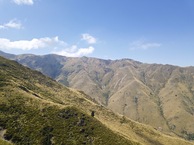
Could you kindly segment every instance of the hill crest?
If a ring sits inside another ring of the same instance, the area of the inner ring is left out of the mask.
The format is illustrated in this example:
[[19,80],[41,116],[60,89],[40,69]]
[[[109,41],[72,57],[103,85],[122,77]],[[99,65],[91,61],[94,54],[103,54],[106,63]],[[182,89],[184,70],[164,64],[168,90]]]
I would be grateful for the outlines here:
[[193,131],[194,111],[194,67],[179,67],[170,65],[152,64],[146,64],[129,59],[117,60],[104,60],[100,59],[83,57],[81,58],[71,58],[55,55],[35,56],[37,55],[19,55],[11,58],[26,66],[39,71],[65,85],[83,91],[99,103],[107,107],[115,112],[128,117],[141,123],[144,123],[152,126],[155,128],[162,128],[162,132],[173,132],[178,135],[189,139],[193,139],[194,129]]

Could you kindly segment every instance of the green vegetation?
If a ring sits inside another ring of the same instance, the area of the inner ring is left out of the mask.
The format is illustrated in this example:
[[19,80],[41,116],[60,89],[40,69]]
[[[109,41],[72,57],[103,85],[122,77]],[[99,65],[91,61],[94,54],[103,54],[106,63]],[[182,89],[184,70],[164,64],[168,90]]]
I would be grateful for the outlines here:
[[0,139],[0,145],[13,145],[13,144],[4,140]]
[[186,138],[189,140],[194,140],[194,133],[188,133],[187,131],[183,131],[181,132],[185,137]]
[[73,89],[67,88],[53,80],[43,75],[39,72],[31,70],[15,62],[0,57],[0,145],[8,144],[25,145],[27,144],[32,145],[48,145],[52,144],[61,145],[78,145],[82,144],[105,145],[132,145],[142,144],[149,145],[161,144],[170,145],[191,145],[193,143],[176,138],[163,135],[150,127],[133,121],[125,117],[118,116],[111,111],[100,105],[92,101],[92,99],[81,91],[77,91]]
[[[49,145],[53,144],[60,145],[74,145],[89,144],[100,145],[112,144],[110,145],[119,144],[124,145],[137,144],[115,133],[109,129],[100,122],[95,118],[72,106],[64,106],[62,101],[54,95],[55,90],[60,90],[64,92],[63,97],[68,97],[72,95],[76,95],[68,89],[57,83],[49,78],[44,76],[40,73],[29,69],[22,66],[15,62],[6,60],[6,59],[0,57],[0,128],[6,131],[3,137],[7,141],[0,140],[0,144],[9,144],[8,140],[9,141],[15,144],[30,145]],[[83,101],[84,99],[81,98],[77,99]]]
[[46,145],[55,144],[66,144],[70,145],[91,144],[101,145],[110,144],[133,144],[129,141],[120,136],[115,134],[107,128],[94,118],[80,111],[73,107],[67,107],[60,110],[58,106],[52,105],[47,105],[43,108],[35,108],[33,104],[37,104],[42,105],[36,100],[34,100],[21,95],[22,94],[12,94],[8,97],[1,97],[0,110],[0,126],[7,130],[4,136],[5,140],[11,141],[16,144],[35,144],[33,145],[42,144]]
[[[169,65],[151,64],[145,64],[128,59],[116,60],[104,60],[93,58],[81,57],[83,58],[71,58],[55,55],[46,55],[42,56],[23,54],[25,55],[12,55],[0,52],[2,55],[8,58],[14,59],[23,64],[31,68],[39,71],[66,86],[72,87],[83,91],[91,97],[97,102],[107,107],[116,113],[123,114],[131,119],[151,126],[155,128],[162,128],[162,132],[170,134],[173,133],[186,139],[190,139],[194,140],[193,136],[194,132],[194,108],[193,110],[194,102],[194,67],[187,67],[183,68]],[[54,96],[49,90],[39,89],[40,86],[22,83],[21,87],[19,88],[30,93],[36,92],[34,96],[45,99],[49,99],[57,103],[64,104],[64,101],[60,98],[56,99],[56,93]],[[42,75],[39,76],[31,75],[35,78],[39,77],[38,80],[31,79],[32,82],[47,84],[52,83],[52,81],[42,79]],[[26,70],[22,71],[18,71],[14,77],[20,76],[25,82],[25,74]],[[182,130],[188,132],[187,134],[182,134]],[[23,73],[24,77],[21,77],[21,73]],[[7,63],[4,63],[5,67],[6,68]],[[56,90],[60,92],[60,88]],[[44,86],[47,88],[50,86]],[[37,74],[37,72],[32,72]]]

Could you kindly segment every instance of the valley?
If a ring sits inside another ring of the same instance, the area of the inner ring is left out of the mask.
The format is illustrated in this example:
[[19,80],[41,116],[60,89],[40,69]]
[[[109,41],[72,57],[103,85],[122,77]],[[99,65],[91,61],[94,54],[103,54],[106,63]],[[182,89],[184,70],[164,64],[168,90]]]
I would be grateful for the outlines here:
[[166,134],[173,136],[180,136],[191,141],[193,138],[193,128],[194,115],[193,117],[194,110],[193,106],[194,100],[194,80],[194,68],[192,67],[182,68],[177,66],[154,64],[146,64],[132,60],[127,59],[111,61],[113,60],[103,60],[99,59],[82,57],[83,58],[69,58],[56,55],[37,56],[35,55],[17,55],[19,56],[12,55],[9,59],[15,60],[24,65],[36,70],[40,71],[44,74],[54,79],[64,85],[84,92],[89,100],[97,103],[100,105],[110,109],[114,112],[144,124],[150,125],[157,130]]

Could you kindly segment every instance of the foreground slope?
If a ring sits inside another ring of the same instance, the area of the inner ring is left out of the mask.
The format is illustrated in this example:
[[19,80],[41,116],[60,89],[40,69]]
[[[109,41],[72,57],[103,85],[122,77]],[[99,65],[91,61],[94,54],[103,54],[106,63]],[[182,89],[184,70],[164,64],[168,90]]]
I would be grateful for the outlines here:
[[189,140],[194,139],[194,67],[188,67],[184,68],[168,65],[150,64],[146,64],[127,59],[113,61],[82,57],[83,58],[71,58],[55,55],[35,56],[37,55],[20,55],[16,56],[0,52],[2,55],[15,60],[31,68],[41,71],[41,72],[66,85],[83,91],[98,102],[106,106],[115,112],[121,114],[139,122],[151,125],[155,128],[167,133],[172,132]]
[[[85,94],[65,87],[47,77],[44,76],[40,73],[24,67],[15,62],[7,60],[1,57],[0,58],[0,123],[2,138],[3,138],[16,144],[104,144],[139,144],[178,145],[188,145],[193,143],[173,137],[163,135],[149,126],[143,125],[130,120],[123,116],[119,116],[108,110],[102,106],[96,104],[89,100]],[[95,111],[95,116],[91,117],[91,111]],[[0,143],[2,142],[1,138]],[[3,141],[8,144],[6,141]]]
[[63,102],[58,98],[53,95],[50,90],[57,91],[61,90],[63,91],[62,95],[70,97],[77,94],[72,92],[68,89],[58,84],[50,79],[45,77],[41,74],[23,67],[17,63],[8,61],[0,57],[0,91],[1,89],[0,98],[0,126],[2,131],[4,131],[3,138],[16,144],[35,144],[33,145],[42,144],[70,144],[68,145],[77,144],[137,144],[115,133],[106,127],[96,119],[88,115],[79,109],[76,108],[70,104],[62,106]]

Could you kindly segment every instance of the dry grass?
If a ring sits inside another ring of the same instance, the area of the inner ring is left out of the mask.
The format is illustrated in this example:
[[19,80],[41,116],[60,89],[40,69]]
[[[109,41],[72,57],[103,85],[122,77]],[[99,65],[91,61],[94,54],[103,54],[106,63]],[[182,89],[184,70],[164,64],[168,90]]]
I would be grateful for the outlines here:
[[[95,115],[94,118],[98,120],[117,135],[123,136],[125,138],[130,141],[134,144],[157,145],[190,145],[194,144],[179,138],[173,137],[168,136],[163,134],[151,127],[131,120],[125,117],[116,114],[102,106],[95,103],[88,99],[86,95],[73,89],[70,89],[63,86],[37,72],[32,72],[32,71],[17,64],[1,58],[1,63],[5,61],[3,64],[9,65],[4,68],[5,66],[1,64],[0,66],[3,67],[0,71],[1,75],[0,79],[1,83],[1,88],[0,86],[1,91],[1,95],[0,100],[3,97],[9,97],[10,93],[15,94],[21,94],[18,96],[26,96],[25,106],[33,106],[34,109],[42,110],[48,106],[57,106],[57,108],[63,108],[68,106],[72,106],[80,111],[85,113],[89,116],[91,115],[91,111],[95,111]],[[6,98],[0,101],[6,104]],[[21,74],[25,71],[25,75]],[[8,91],[2,91],[6,89]]]

